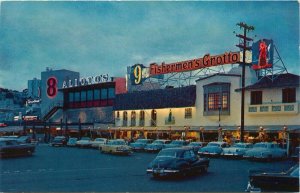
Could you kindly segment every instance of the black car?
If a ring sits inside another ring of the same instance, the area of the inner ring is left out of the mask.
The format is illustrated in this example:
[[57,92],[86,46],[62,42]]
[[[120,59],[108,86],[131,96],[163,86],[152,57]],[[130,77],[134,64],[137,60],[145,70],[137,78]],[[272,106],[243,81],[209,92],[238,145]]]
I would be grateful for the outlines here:
[[191,148],[179,147],[181,148],[174,148],[162,149],[157,156],[149,165],[147,169],[147,173],[149,173],[153,175],[153,177],[168,176],[172,175],[179,176],[184,176],[188,174],[196,173],[201,172],[207,172],[207,170],[209,166],[209,159],[205,158],[201,158],[197,156]]
[[272,172],[254,171],[250,171],[248,187],[247,186],[247,191],[254,191],[258,192],[263,191],[284,191],[299,192],[299,165],[296,165],[284,172]]
[[35,150],[35,146],[30,144],[20,144],[14,139],[4,138],[0,138],[0,157],[3,158],[10,157],[14,157],[23,156],[32,155]]
[[67,142],[67,140],[65,136],[59,136],[55,137],[51,143],[51,146],[66,146]]

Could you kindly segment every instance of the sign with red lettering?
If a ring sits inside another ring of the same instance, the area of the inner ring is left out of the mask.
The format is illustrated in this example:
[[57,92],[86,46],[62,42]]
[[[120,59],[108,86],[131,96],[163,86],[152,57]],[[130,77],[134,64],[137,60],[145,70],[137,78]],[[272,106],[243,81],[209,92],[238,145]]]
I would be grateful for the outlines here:
[[50,98],[54,98],[57,94],[58,89],[57,86],[57,79],[54,77],[50,77],[49,79],[48,77],[47,84],[47,96]]
[[191,71],[200,69],[205,68],[222,65],[227,64],[231,64],[240,62],[240,52],[232,52],[226,53],[228,52],[224,53],[225,54],[214,56],[210,56],[210,54],[206,54],[203,58],[200,58],[189,60],[173,63],[168,64],[162,63],[161,65],[155,64],[151,64],[150,67],[150,76],[152,76],[170,73],[181,72]]

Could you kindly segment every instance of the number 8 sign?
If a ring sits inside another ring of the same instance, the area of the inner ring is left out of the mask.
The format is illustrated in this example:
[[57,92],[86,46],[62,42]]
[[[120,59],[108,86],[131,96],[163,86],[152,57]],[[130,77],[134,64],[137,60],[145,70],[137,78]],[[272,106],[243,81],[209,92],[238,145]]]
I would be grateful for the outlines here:
[[50,77],[49,79],[48,77],[47,84],[47,96],[50,98],[54,98],[57,94],[57,79],[54,77]]

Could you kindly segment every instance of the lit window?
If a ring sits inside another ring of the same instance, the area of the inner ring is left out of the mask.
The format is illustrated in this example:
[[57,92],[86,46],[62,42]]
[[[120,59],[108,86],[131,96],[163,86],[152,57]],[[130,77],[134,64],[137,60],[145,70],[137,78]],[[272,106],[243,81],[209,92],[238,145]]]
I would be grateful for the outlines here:
[[230,98],[230,84],[228,83],[214,83],[212,84],[206,85],[202,88],[204,88],[203,101],[204,108],[203,108],[206,115],[214,115],[214,112],[221,110],[222,112],[226,111],[228,113],[230,109],[229,110]]
[[185,108],[185,119],[189,119],[192,118],[192,108]]

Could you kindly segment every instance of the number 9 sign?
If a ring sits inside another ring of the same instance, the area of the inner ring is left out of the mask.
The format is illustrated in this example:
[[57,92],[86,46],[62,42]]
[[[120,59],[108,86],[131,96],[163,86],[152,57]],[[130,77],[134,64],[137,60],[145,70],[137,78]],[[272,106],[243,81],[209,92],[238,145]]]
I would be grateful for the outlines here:
[[131,67],[131,81],[133,85],[137,85],[142,83],[144,79],[143,78],[142,72],[144,67],[142,64],[137,64]]
[[50,77],[49,79],[48,77],[47,84],[47,96],[50,98],[54,98],[57,94],[57,79],[54,77]]

